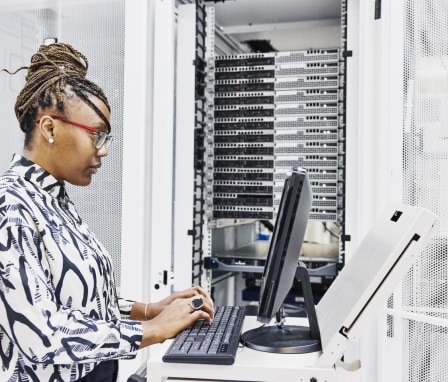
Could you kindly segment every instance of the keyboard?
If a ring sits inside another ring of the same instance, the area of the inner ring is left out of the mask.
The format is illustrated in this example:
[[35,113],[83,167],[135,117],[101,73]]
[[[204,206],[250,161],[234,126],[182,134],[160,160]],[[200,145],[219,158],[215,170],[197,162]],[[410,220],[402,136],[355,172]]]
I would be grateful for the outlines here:
[[220,306],[215,308],[215,314],[213,322],[210,324],[201,318],[192,326],[181,331],[176,337],[170,347],[162,358],[163,362],[197,363],[207,364],[230,365],[234,363],[236,354],[239,344],[240,337],[245,314],[245,308],[238,306]]

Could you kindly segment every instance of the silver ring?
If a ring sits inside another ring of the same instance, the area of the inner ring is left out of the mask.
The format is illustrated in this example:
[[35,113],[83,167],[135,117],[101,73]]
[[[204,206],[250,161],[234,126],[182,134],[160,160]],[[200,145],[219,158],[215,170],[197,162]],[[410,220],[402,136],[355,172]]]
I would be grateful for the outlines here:
[[203,299],[199,297],[192,300],[190,304],[191,306],[194,310],[198,310],[202,308],[204,304],[204,303]]

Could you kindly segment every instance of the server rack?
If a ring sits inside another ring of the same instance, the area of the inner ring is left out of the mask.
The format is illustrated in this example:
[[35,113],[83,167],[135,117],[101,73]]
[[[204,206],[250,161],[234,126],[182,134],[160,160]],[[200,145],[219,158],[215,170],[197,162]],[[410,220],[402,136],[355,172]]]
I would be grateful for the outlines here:
[[345,88],[347,51],[346,46],[346,2],[341,1],[341,46],[327,49],[313,49],[291,52],[247,53],[218,56],[214,55],[214,7],[195,1],[201,17],[196,23],[202,30],[198,32],[197,52],[204,52],[205,61],[197,58],[197,90],[196,99],[201,101],[197,112],[200,119],[195,131],[195,220],[191,233],[193,237],[193,282],[208,283],[221,272],[242,272],[250,275],[262,273],[268,243],[258,241],[259,227],[274,222],[285,178],[292,167],[303,167],[308,170],[313,190],[313,203],[310,220],[321,225],[331,235],[331,246],[320,244],[301,257],[307,264],[316,283],[331,282],[343,266],[345,259],[345,241],[350,238],[345,234],[344,220],[345,206]]

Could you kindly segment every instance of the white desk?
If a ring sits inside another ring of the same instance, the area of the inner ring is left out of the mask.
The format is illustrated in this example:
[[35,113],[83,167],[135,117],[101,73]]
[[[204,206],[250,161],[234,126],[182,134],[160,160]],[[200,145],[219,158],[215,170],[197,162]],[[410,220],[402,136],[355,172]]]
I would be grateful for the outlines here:
[[[313,367],[319,357],[320,352],[304,354],[276,354],[257,351],[242,346],[238,351],[235,363],[231,365],[206,365],[198,364],[166,363],[162,361],[162,357],[172,341],[167,341],[151,348],[151,355],[147,365],[147,379],[151,382],[162,382],[174,380],[179,381],[198,381],[202,382],[213,381],[238,381],[285,382],[291,381],[298,382],[346,382],[360,380],[352,378],[359,377],[359,371],[351,372],[338,368],[317,368]],[[244,323],[243,332],[247,330],[260,325],[253,316],[247,316]],[[307,325],[307,320],[302,318],[288,318],[286,324]]]

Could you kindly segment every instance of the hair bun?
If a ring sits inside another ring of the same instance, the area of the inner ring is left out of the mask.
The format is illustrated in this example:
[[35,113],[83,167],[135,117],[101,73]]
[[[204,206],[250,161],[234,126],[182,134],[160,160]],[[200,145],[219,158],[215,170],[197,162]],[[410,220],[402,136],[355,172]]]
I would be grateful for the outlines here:
[[46,77],[74,77],[78,77],[85,78],[87,73],[88,65],[88,61],[85,56],[70,45],[65,43],[55,43],[48,45],[41,45],[38,51],[31,57],[31,64],[28,70],[27,80],[32,77],[38,72],[42,74]]
[[21,128],[25,133],[30,133],[35,127],[35,122],[37,114],[40,109],[48,110],[53,109],[63,113],[67,97],[66,88],[68,85],[73,92],[99,115],[110,132],[110,122],[89,98],[89,94],[97,97],[111,110],[106,96],[100,87],[86,78],[88,66],[88,60],[84,55],[67,43],[53,43],[48,45],[41,45],[36,53],[32,56],[26,77],[26,81],[16,100],[15,107],[15,112]]

